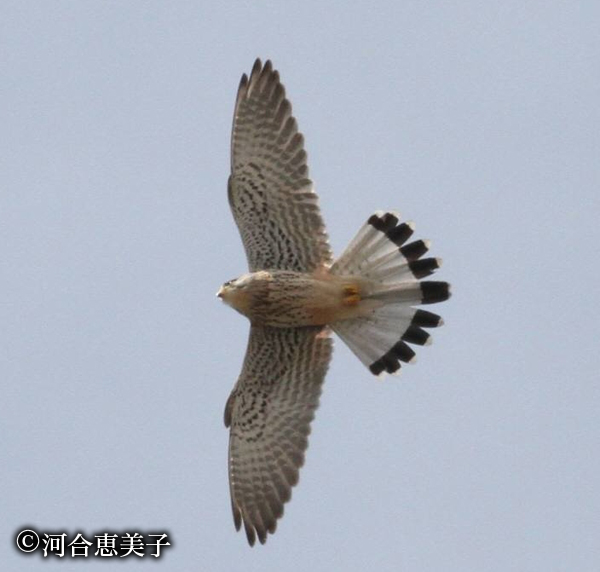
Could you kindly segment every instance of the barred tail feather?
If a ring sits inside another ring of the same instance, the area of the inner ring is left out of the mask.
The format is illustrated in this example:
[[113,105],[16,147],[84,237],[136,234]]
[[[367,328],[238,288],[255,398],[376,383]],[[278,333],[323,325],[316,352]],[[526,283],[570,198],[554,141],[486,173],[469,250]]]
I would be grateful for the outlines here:
[[431,344],[432,340],[431,336],[424,328],[436,327],[443,324],[442,319],[436,314],[419,309],[397,305],[382,307],[374,311],[371,315],[347,320],[342,320],[331,324],[331,328],[370,371],[375,375],[379,375],[383,373],[400,373],[401,362],[408,363],[414,363],[416,359],[415,351],[407,344],[413,344],[423,346]]
[[449,284],[441,281],[421,280],[437,270],[441,264],[440,258],[423,258],[430,246],[429,241],[419,240],[407,243],[414,231],[413,223],[400,223],[397,214],[378,212],[370,217],[331,268],[331,274],[358,277],[364,282],[361,301],[368,310],[360,317],[338,321],[331,324],[332,328],[374,375],[400,372],[401,362],[410,363],[415,361],[415,351],[407,344],[428,345],[431,341],[430,334],[423,329],[441,326],[443,322],[439,315],[414,307],[421,304],[430,304],[447,300],[450,295]]

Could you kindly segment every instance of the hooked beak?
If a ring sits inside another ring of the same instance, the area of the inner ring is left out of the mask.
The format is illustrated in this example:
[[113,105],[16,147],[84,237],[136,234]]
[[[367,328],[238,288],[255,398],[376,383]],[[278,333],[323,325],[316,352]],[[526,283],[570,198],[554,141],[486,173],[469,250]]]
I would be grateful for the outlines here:
[[220,287],[217,293],[216,292],[216,296],[222,299],[223,299],[223,295],[224,291],[223,287]]

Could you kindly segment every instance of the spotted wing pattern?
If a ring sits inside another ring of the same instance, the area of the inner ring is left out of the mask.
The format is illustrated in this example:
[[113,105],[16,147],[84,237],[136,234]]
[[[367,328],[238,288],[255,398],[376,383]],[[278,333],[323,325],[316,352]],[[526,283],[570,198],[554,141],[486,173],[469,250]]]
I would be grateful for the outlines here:
[[242,372],[225,408],[225,425],[230,428],[229,455],[229,473],[232,507],[235,526],[239,530],[243,522],[249,544],[254,545],[257,536],[261,543],[266,542],[267,534],[275,531],[278,519],[283,515],[284,505],[291,497],[291,489],[298,481],[299,468],[303,465],[311,421],[318,406],[321,389],[331,356],[332,344],[327,330],[320,327],[292,328],[265,328],[252,326]]
[[318,205],[318,198],[308,177],[304,139],[298,128],[278,73],[269,60],[263,65],[257,58],[249,79],[244,73],[238,90],[232,131],[231,170],[228,187],[229,202],[245,248],[250,270],[279,269],[310,271],[325,263],[330,263],[332,257],[325,228]]

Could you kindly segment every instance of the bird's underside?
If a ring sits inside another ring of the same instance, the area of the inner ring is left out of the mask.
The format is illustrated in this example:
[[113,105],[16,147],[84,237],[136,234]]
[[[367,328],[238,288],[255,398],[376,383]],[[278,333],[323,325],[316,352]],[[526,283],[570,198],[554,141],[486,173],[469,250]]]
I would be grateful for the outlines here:
[[308,437],[333,348],[329,330],[334,330],[374,375],[399,372],[401,363],[414,361],[415,354],[410,345],[427,345],[431,337],[426,330],[442,324],[440,316],[415,306],[443,301],[449,297],[449,288],[446,282],[422,280],[439,268],[440,259],[426,257],[428,241],[409,241],[415,226],[401,221],[395,213],[377,212],[368,219],[340,257],[334,262],[306,162],[304,143],[278,75],[268,60],[264,66],[257,59],[249,77],[243,75],[236,100],[231,147],[231,173],[228,186],[229,202],[246,251],[250,272],[224,284],[217,295],[251,320],[250,334],[242,371],[225,407],[225,425],[230,428],[229,453],[229,474],[232,508],[236,529],[244,526],[249,544],[266,541],[268,533],[273,533],[303,466]]
[[283,270],[261,271],[246,275],[244,287],[238,288],[224,288],[218,293],[226,302],[248,318],[253,326],[286,327],[321,326],[344,320],[370,315],[373,308],[379,307],[384,304],[369,296],[378,286],[359,276],[338,276],[330,272],[328,268],[322,267],[311,273]]

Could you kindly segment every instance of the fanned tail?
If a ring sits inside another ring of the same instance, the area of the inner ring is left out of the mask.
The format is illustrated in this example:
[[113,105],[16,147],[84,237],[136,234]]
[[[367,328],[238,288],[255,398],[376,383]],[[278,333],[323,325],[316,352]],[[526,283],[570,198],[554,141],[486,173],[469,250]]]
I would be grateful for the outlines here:
[[431,342],[430,334],[424,329],[437,327],[443,324],[441,317],[436,314],[414,307],[419,305],[437,303],[450,298],[450,288],[448,282],[423,280],[440,267],[442,261],[438,258],[422,257],[429,251],[430,241],[419,240],[407,242],[414,232],[414,225],[410,222],[400,222],[397,215],[387,212],[377,212],[369,218],[339,258],[335,261],[330,270],[333,275],[359,277],[364,284],[360,302],[365,306],[365,313],[359,317],[333,322],[331,327],[361,361],[376,375],[398,372],[402,362],[409,363],[415,361],[415,352],[408,344],[427,345]]

